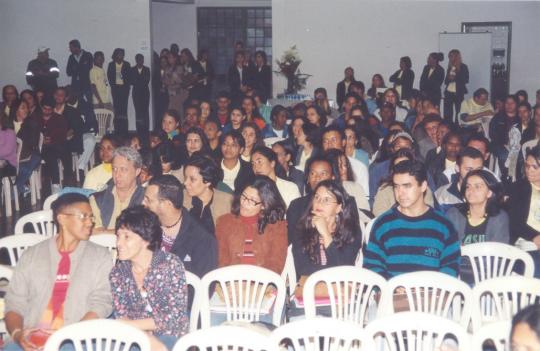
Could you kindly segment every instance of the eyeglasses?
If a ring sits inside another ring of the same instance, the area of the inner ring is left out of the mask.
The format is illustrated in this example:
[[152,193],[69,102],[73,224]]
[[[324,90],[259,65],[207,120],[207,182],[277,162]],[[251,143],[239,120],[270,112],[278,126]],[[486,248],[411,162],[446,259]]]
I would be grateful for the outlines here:
[[261,201],[257,201],[246,196],[247,195],[241,194],[241,201],[243,201],[247,203],[252,206],[256,206],[261,204],[263,202]]
[[330,197],[321,197],[317,195],[315,195],[314,198],[314,202],[316,202],[320,203],[324,205],[327,205],[331,203],[337,203],[337,201]]
[[60,213],[67,216],[71,216],[75,217],[80,220],[83,221],[87,219],[89,219],[93,222],[95,220],[95,216],[92,214],[74,213]]

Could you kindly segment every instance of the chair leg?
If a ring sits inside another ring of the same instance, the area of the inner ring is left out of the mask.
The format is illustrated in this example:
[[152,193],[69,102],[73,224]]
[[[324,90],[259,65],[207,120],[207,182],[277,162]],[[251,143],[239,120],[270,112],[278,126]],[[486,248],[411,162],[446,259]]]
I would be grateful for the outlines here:
[[11,191],[9,181],[7,177],[2,178],[2,190],[4,201],[4,205],[6,209],[6,217],[11,217],[12,215]]

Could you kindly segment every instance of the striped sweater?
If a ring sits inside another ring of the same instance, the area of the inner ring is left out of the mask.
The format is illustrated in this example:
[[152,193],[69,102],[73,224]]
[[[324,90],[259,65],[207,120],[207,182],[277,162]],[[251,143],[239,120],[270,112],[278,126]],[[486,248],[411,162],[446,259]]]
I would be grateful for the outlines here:
[[382,275],[388,279],[403,273],[425,270],[442,272],[454,276],[458,275],[461,254],[458,236],[451,222],[440,212],[430,207],[428,211],[419,217],[409,217],[404,215],[395,207],[378,217],[371,230],[369,244],[365,247],[364,258],[364,267]]

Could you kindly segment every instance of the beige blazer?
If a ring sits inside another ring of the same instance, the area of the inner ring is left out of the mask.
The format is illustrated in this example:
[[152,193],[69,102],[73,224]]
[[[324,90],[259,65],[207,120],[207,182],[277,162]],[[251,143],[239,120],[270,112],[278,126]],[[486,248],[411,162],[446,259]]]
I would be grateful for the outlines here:
[[[231,212],[231,207],[233,199],[233,195],[216,189],[214,189],[214,195],[210,208],[215,226],[217,220],[221,215],[227,214]],[[184,198],[183,205],[186,209],[190,210],[192,207],[192,198],[184,188]]]

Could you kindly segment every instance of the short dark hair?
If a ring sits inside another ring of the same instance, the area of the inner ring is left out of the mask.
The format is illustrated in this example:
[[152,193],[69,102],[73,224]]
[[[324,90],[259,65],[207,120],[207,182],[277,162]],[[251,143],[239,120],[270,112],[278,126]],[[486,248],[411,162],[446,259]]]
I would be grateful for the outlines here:
[[114,147],[115,148],[122,146],[122,142],[119,137],[114,134],[107,134],[103,136],[101,140],[101,144],[104,141],[109,141]]
[[484,88],[480,88],[476,90],[475,90],[472,97],[477,98],[483,95],[489,95],[488,91]]
[[301,125],[302,130],[306,137],[306,141],[317,147],[319,147],[321,143],[321,138],[320,127],[313,124],[309,122],[304,122],[302,126]]
[[471,141],[476,141],[484,143],[487,151],[490,151],[490,142],[483,134],[479,133],[474,133],[474,134],[470,136],[467,142],[467,146]]
[[223,170],[216,162],[213,158],[200,152],[195,152],[188,160],[184,167],[184,171],[188,166],[192,166],[197,168],[203,180],[203,183],[210,183],[211,188],[215,188],[219,182],[223,180]]
[[235,130],[230,130],[229,132],[225,133],[222,137],[221,144],[223,144],[226,138],[229,137],[233,139],[241,148],[245,148],[245,141],[242,135],[239,131]]
[[183,205],[183,186],[177,178],[172,175],[159,175],[161,176],[154,177],[149,181],[149,186],[154,185],[158,187],[158,199],[165,201],[170,201],[176,209],[181,209]]
[[262,234],[267,224],[272,224],[277,222],[283,220],[286,212],[286,205],[274,181],[267,176],[257,175],[252,178],[252,180],[246,183],[241,190],[235,193],[231,208],[231,212],[238,217],[240,214],[240,203],[243,192],[247,187],[251,187],[257,190],[262,204],[261,213],[258,220],[258,228],[259,234]]
[[525,107],[530,113],[532,109],[531,104],[526,101],[522,102],[520,102],[517,107],[519,109],[521,107]]
[[352,97],[356,99],[358,101],[362,100],[361,99],[361,98],[357,93],[353,92],[349,92],[345,95],[344,100],[345,102],[348,98]]
[[177,155],[176,149],[173,142],[169,140],[165,140],[156,147],[156,153],[160,161],[164,163],[172,163],[172,168],[175,169],[179,168],[179,161]]
[[327,163],[330,167],[333,176],[335,181],[341,182],[341,180],[337,163],[332,162],[326,155],[327,153],[323,154],[325,155],[319,154],[315,155],[309,158],[306,162],[304,170],[306,186],[306,192],[310,192],[312,190],[307,182],[310,172],[310,170],[314,163],[318,162],[322,162]]
[[195,109],[198,117],[199,116],[201,115],[201,109],[199,105],[193,104],[189,104],[191,105],[187,105],[184,109],[184,112],[187,112],[188,109]]
[[426,115],[423,121],[422,122],[423,126],[424,126],[429,123],[436,122],[442,123],[442,118],[438,115],[434,113],[429,113],[431,114]]
[[162,238],[162,231],[159,219],[156,214],[140,205],[137,205],[123,210],[116,220],[115,231],[117,233],[119,229],[126,229],[140,236],[145,241],[149,243],[147,248],[154,252],[160,249]]
[[360,89],[365,92],[365,86],[363,82],[361,81],[355,81],[351,82],[348,88],[349,93],[351,91],[351,87],[356,87]]
[[528,158],[530,156],[534,158],[539,165],[540,163],[540,141],[536,146],[527,148],[526,151],[526,157],[524,158]]
[[287,120],[289,116],[289,113],[288,109],[281,105],[277,105],[273,107],[271,111],[270,116],[271,121],[274,121],[275,116],[276,116],[282,112],[285,112],[287,116]]
[[74,39],[69,42],[69,45],[80,49],[81,47],[80,41],[76,39]]
[[101,51],[96,51],[93,56],[94,60],[98,57],[102,57],[104,60],[104,53]]
[[157,154],[150,149],[141,149],[139,152],[141,156],[142,162],[142,169],[146,170],[152,177],[157,176],[162,174],[162,170],[161,163]]
[[418,184],[422,184],[423,182],[427,182],[427,174],[426,170],[424,166],[421,162],[414,160],[405,160],[400,162],[393,167],[393,175],[400,174],[407,174],[414,177],[418,183]]
[[169,109],[164,113],[163,118],[166,115],[168,115],[172,117],[178,122],[180,121],[180,116],[179,112],[175,109]]
[[340,136],[342,140],[345,140],[346,137],[343,129],[342,129],[336,125],[333,124],[323,129],[321,136],[321,137],[325,135],[324,134],[331,132],[337,132]]
[[230,99],[230,94],[226,91],[221,91],[217,94],[216,99],[216,100],[221,98],[225,98]]
[[457,165],[461,165],[463,160],[463,158],[467,157],[473,159],[479,159],[483,161],[483,154],[478,150],[472,147],[467,146],[461,150],[457,157]]
[[51,207],[53,214],[53,220],[57,227],[59,227],[59,224],[57,218],[60,213],[66,208],[74,204],[79,203],[85,203],[89,204],[89,200],[88,197],[79,193],[67,193],[59,196],[56,200],[52,202]]

